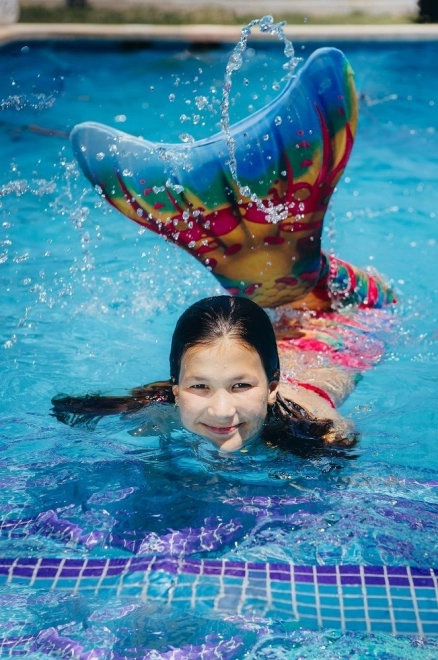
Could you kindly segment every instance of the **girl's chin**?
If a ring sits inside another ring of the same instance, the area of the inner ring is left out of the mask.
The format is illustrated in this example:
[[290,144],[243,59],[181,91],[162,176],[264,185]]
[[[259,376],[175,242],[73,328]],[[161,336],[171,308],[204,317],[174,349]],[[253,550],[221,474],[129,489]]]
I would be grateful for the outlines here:
[[197,429],[197,433],[212,445],[221,451],[228,452],[236,451],[242,448],[247,442],[241,438],[239,431],[239,427],[235,427],[228,432],[216,432],[212,429],[203,425],[201,429]]
[[238,450],[242,448],[245,444],[240,437],[229,437],[221,438],[215,437],[213,438],[209,435],[203,434],[203,436],[210,444],[214,445],[217,449],[221,451],[230,452]]
[[247,438],[242,438],[238,432],[229,436],[221,437],[216,435],[201,433],[202,437],[217,448],[220,451],[229,453],[241,450],[247,447],[254,440],[260,437],[260,431]]

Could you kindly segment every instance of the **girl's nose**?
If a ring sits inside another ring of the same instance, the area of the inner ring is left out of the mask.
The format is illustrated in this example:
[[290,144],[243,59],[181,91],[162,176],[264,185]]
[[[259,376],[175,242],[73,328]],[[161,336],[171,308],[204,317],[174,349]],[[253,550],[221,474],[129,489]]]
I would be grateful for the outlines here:
[[232,394],[223,389],[216,391],[210,399],[208,411],[211,416],[219,418],[229,419],[235,415],[236,409]]

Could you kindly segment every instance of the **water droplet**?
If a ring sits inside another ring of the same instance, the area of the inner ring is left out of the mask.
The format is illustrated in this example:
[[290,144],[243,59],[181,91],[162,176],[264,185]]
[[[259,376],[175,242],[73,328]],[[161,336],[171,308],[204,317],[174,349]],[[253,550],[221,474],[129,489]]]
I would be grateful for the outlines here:
[[206,106],[208,102],[208,98],[205,96],[198,96],[196,97],[195,98],[195,102],[198,109],[201,110]]
[[183,133],[179,135],[179,138],[182,142],[187,143],[191,143],[195,141],[195,138],[189,134],[187,133]]
[[274,122],[276,126],[278,126],[282,124],[282,118],[280,116],[276,116]]

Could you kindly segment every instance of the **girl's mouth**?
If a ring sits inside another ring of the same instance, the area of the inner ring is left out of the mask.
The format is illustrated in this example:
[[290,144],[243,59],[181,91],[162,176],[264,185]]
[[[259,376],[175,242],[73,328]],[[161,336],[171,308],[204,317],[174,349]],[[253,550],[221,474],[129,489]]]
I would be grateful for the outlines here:
[[233,433],[239,428],[240,424],[239,425],[218,427],[212,426],[204,423],[203,426],[204,426],[211,432],[218,435],[229,435]]

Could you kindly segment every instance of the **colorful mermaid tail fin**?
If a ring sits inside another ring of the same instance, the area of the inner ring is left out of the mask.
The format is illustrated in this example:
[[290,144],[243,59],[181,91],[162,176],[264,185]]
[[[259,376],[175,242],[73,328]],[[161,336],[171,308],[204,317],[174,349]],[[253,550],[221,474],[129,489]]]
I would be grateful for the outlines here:
[[[231,174],[227,141],[223,132],[204,140],[188,144],[153,143],[95,123],[80,124],[72,130],[71,140],[76,157],[85,174],[111,204],[131,219],[184,248],[208,268],[230,293],[248,297],[265,307],[273,307],[301,299],[316,285],[321,270],[321,233],[323,220],[330,197],[346,165],[353,145],[357,112],[352,70],[343,54],[332,47],[315,51],[298,74],[275,100],[246,119],[231,127],[240,189]],[[268,211],[277,206],[278,216],[273,218]]]

